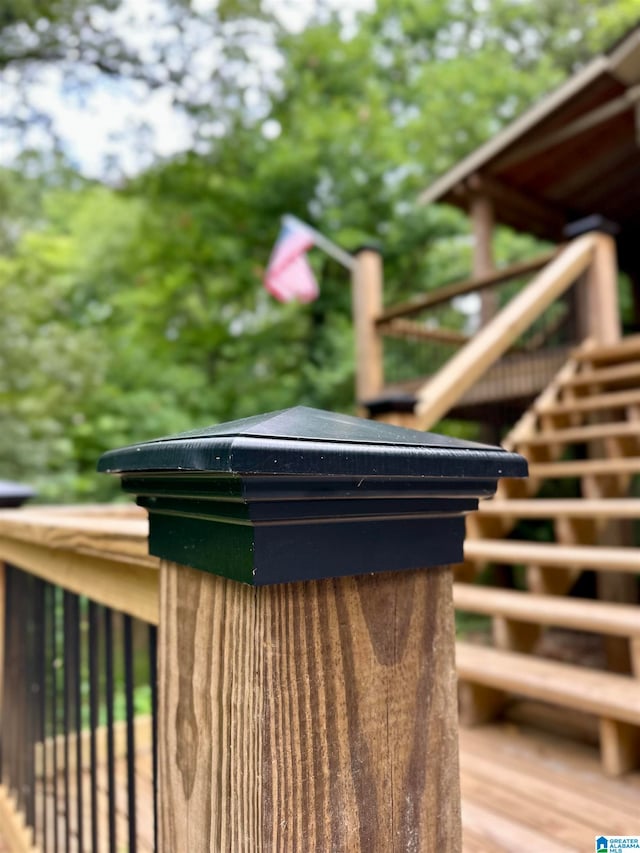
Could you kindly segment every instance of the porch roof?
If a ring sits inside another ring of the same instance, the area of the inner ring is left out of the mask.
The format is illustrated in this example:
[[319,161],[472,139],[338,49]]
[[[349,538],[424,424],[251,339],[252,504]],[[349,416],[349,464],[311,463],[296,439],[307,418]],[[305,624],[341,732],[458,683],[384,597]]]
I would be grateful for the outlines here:
[[640,26],[636,26],[607,53],[596,58],[557,89],[439,178],[420,195],[420,203],[447,202],[467,210],[471,196],[479,193],[487,195],[493,200],[496,221],[552,241],[561,240],[565,224],[592,214],[599,214],[617,223],[625,236],[640,225]]

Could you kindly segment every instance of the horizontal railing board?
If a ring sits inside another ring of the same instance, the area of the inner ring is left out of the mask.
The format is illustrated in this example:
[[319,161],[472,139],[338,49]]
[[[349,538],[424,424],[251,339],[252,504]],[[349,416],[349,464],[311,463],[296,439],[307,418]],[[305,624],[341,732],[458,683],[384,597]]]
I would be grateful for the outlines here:
[[562,444],[572,444],[592,441],[604,438],[623,438],[627,437],[640,438],[640,421],[614,421],[605,423],[589,424],[578,427],[563,428],[555,430],[543,430],[538,433],[532,433],[522,440],[522,447],[533,446],[542,446]]
[[517,499],[496,499],[480,501],[479,510],[482,515],[505,516],[520,518],[538,518],[553,519],[558,517],[581,518],[640,518],[640,498],[606,498],[598,499],[576,498],[559,499],[547,498]]
[[637,606],[559,596],[539,595],[531,593],[463,583],[455,583],[453,588],[455,608],[470,612],[501,616],[514,620],[618,636],[640,636],[640,612]]
[[640,548],[597,546],[565,545],[554,543],[543,543],[518,540],[468,539],[464,545],[464,555],[466,560],[474,561],[532,565],[551,567],[563,567],[636,573],[640,571]]
[[631,380],[638,380],[640,377],[640,362],[630,362],[605,367],[591,369],[580,372],[566,382],[564,387],[577,388],[581,388],[585,386],[614,384]]
[[529,476],[533,478],[548,478],[577,477],[596,475],[634,474],[640,472],[640,457],[608,458],[575,460],[553,462],[533,463],[529,465]]
[[97,602],[140,619],[148,623],[157,625],[159,618],[159,560],[155,558],[155,566],[146,565],[60,549],[9,538],[0,531],[0,559],[63,588],[88,597]]
[[625,338],[613,344],[603,345],[596,345],[587,349],[582,347],[575,350],[573,357],[582,362],[588,362],[598,364],[621,362],[625,360],[640,356],[640,335],[633,335]]
[[108,506],[103,517],[96,514],[80,514],[75,510],[64,513],[59,507],[52,511],[48,508],[31,507],[23,509],[0,511],[0,536],[27,542],[58,550],[70,550],[117,559],[121,558],[128,562],[133,559],[144,565],[157,565],[157,560],[147,554],[148,522],[145,514],[133,517],[129,514],[108,515]]
[[607,393],[590,395],[586,397],[540,406],[533,405],[539,415],[568,415],[608,409],[619,409],[631,405],[636,405],[640,403],[640,389],[633,389],[629,390],[619,391]]
[[459,679],[563,705],[603,717],[636,725],[640,723],[640,681],[627,676],[594,670],[562,662],[550,661],[515,652],[507,652],[459,641],[456,646],[456,662]]
[[426,294],[411,301],[386,308],[377,320],[377,324],[382,324],[396,318],[408,316],[445,303],[459,296],[480,291],[542,269],[558,254],[558,250],[553,250],[528,261],[519,262],[496,271],[486,276],[479,276],[442,286]]

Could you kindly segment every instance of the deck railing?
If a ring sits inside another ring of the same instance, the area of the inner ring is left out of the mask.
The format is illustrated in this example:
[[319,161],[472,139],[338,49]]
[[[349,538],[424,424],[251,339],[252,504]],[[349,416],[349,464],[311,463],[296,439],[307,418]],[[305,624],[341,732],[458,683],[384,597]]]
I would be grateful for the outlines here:
[[5,511],[0,520],[1,597],[0,604],[0,783],[0,827],[11,834],[14,850],[63,851],[153,851],[156,846],[156,654],[158,561],[146,556],[146,518],[132,510],[102,508]]
[[[586,337],[609,342],[619,335],[617,303],[615,245],[609,236],[592,232],[577,238],[563,248],[527,262],[515,264],[491,275],[448,285],[407,303],[382,309],[381,276],[355,277],[356,314],[368,305],[368,322],[356,322],[356,337],[370,343],[364,348],[369,354],[368,360],[357,359],[359,401],[368,405],[374,415],[394,408],[411,411],[422,428],[427,428],[452,409],[462,414],[469,412],[476,420],[514,421],[563,364],[569,351]],[[359,289],[371,294],[368,302]],[[379,362],[371,362],[372,352]]]
[[19,853],[133,851],[251,853],[349,850],[355,853],[460,853],[460,807],[451,568],[462,555],[464,516],[495,490],[498,476],[525,474],[524,460],[499,448],[483,451],[426,437],[423,445],[398,429],[301,407],[162,442],[151,442],[104,455],[101,470],[122,474],[124,487],[149,507],[149,523],[140,509],[28,509],[0,511],[0,669],[4,693],[0,699],[0,827]]

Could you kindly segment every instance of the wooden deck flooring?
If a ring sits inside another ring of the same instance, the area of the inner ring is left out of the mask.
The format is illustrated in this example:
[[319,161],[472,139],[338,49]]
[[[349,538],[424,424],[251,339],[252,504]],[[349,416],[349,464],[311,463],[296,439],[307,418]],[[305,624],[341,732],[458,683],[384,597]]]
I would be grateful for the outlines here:
[[[597,835],[640,835],[640,772],[616,779],[603,777],[596,748],[557,736],[540,732],[524,725],[506,722],[460,731],[460,751],[464,853],[575,853],[591,853]],[[137,759],[139,851],[152,850],[150,757],[146,753]],[[119,850],[127,850],[124,764],[117,772],[123,785],[118,811]],[[106,849],[106,803],[101,803],[100,849]],[[13,853],[3,839],[0,825],[0,853]],[[85,835],[85,850],[91,850],[90,839]],[[70,848],[77,849],[74,837]]]
[[460,751],[464,853],[526,853],[543,850],[547,853],[589,853],[594,850],[595,836],[640,834],[640,772],[616,779],[603,777],[597,751],[592,747],[512,723],[501,723],[460,731]]

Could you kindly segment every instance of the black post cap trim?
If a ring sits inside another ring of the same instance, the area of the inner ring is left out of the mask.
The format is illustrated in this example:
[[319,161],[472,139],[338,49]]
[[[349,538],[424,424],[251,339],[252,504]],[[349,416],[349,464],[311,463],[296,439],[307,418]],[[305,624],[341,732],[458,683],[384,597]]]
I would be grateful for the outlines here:
[[522,477],[527,475],[527,462],[520,456],[497,448],[304,407],[297,407],[147,442],[108,452],[99,460],[98,471],[120,474],[123,488],[150,512],[150,552],[157,556],[255,585],[433,566],[462,560],[465,515],[477,508],[479,498],[493,495],[500,477]]

